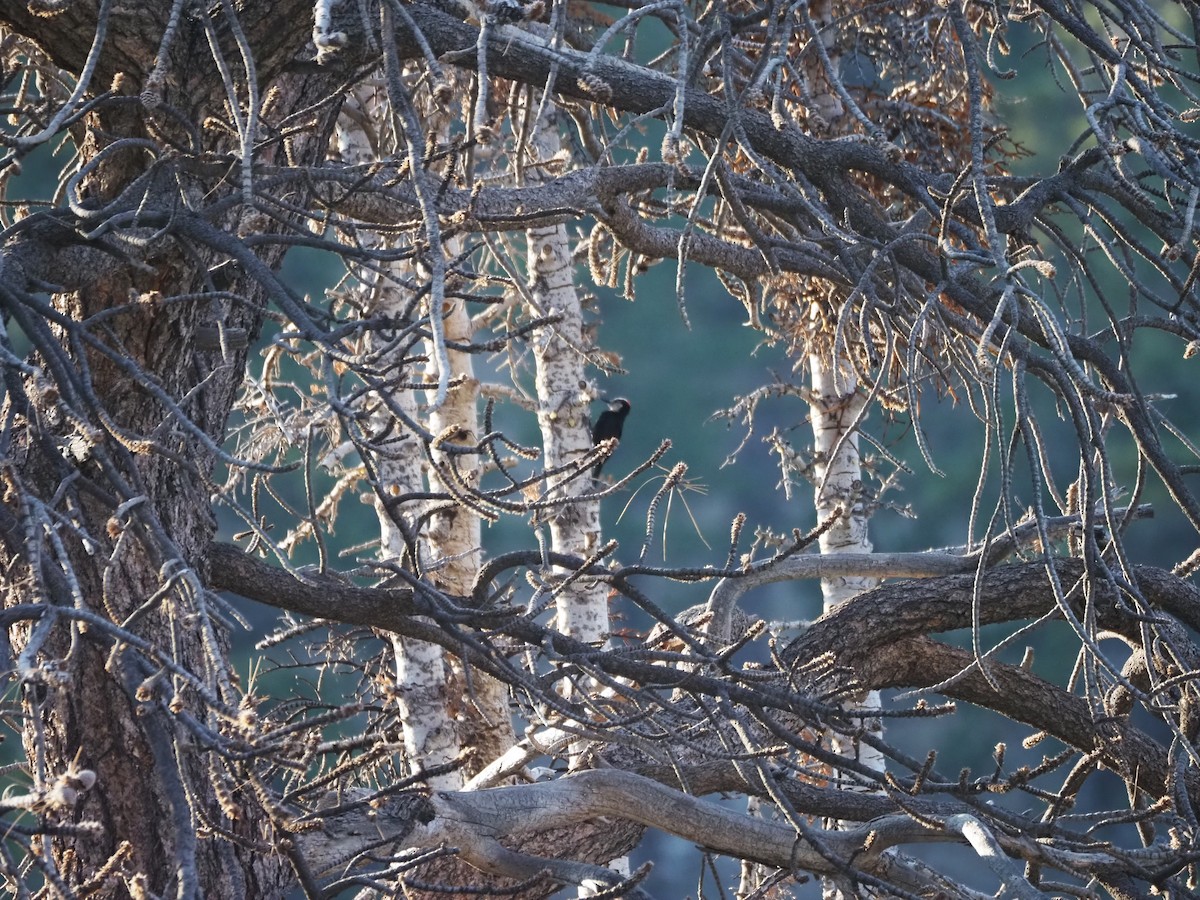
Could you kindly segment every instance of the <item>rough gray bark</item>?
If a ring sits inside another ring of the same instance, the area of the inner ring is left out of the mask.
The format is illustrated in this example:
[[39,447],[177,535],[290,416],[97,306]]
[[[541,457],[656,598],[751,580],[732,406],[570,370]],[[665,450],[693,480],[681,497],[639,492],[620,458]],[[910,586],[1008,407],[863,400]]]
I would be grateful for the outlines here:
[[[137,91],[147,89],[170,5],[141,3],[112,10],[91,83],[113,87],[118,97],[74,126],[86,175],[70,187],[82,208],[74,231],[47,218],[6,247],[5,291],[52,291],[40,320],[21,302],[5,306],[34,345],[57,348],[35,360],[55,386],[8,382],[5,413],[12,417],[3,454],[10,477],[19,480],[22,504],[3,508],[4,605],[49,601],[118,623],[184,671],[201,673],[236,719],[239,701],[229,666],[227,634],[193,567],[201,570],[217,524],[209,497],[216,454],[196,439],[203,433],[218,447],[242,379],[249,337],[257,335],[270,286],[252,273],[235,274],[222,285],[239,303],[161,302],[213,289],[209,267],[225,258],[163,217],[195,197],[230,194],[237,186],[165,160],[149,169],[145,141],[159,135],[187,143],[192,136],[138,102]],[[58,620],[45,631],[38,624],[15,633],[11,650],[22,661],[31,718],[24,740],[46,777],[78,764],[95,771],[95,784],[74,810],[77,821],[97,824],[80,839],[56,844],[57,875],[63,885],[80,887],[107,866],[112,895],[141,890],[177,896],[279,896],[295,879],[284,858],[262,851],[272,828],[266,809],[251,796],[236,765],[208,758],[202,737],[177,717],[190,715],[214,732],[210,740],[237,740],[184,680],[163,676],[156,659],[115,642],[111,633]],[[30,15],[29,6],[13,3],[2,11],[8,27],[35,39],[53,61],[68,71],[80,71],[97,25],[95,5],[75,2],[53,17]],[[162,60],[161,96],[168,104],[184,104],[197,121],[221,111],[223,91],[208,49],[191,40],[176,40]],[[302,108],[325,92],[331,75],[287,76],[283,71],[296,47],[278,43],[277,4],[269,16],[248,15],[240,20],[279,109]],[[128,233],[146,244],[110,240],[104,231],[140,208],[147,213]],[[69,523],[59,550],[35,536],[59,514]],[[237,212],[194,227],[193,236],[215,227],[237,230]],[[277,266],[283,248],[267,248],[258,259],[268,270]],[[231,150],[226,138],[209,136],[206,149],[218,154]],[[315,146],[301,135],[291,151],[303,159]],[[235,840],[197,840],[198,832],[215,829]],[[272,222],[257,216],[242,223],[269,230]],[[278,146],[260,152],[263,164],[278,157]],[[214,328],[241,340],[210,340]]]

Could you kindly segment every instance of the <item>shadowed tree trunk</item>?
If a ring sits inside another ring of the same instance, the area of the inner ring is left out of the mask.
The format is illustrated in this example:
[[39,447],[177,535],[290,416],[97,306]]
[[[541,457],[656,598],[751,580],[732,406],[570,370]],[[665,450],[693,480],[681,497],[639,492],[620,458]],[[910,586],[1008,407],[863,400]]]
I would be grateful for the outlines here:
[[[273,825],[237,765],[205,753],[212,744],[238,745],[253,730],[254,710],[242,698],[229,662],[222,606],[198,579],[216,529],[210,477],[271,286],[253,267],[274,270],[283,255],[278,245],[236,264],[212,245],[233,245],[221,232],[251,234],[279,227],[270,217],[251,210],[200,218],[189,209],[199,197],[234,196],[240,185],[224,90],[209,47],[192,39],[167,42],[169,4],[138,3],[107,10],[107,37],[92,60],[94,93],[111,84],[112,94],[74,126],[82,175],[63,186],[79,222],[69,230],[47,215],[9,252],[6,287],[47,295],[40,319],[15,303],[12,325],[58,351],[34,361],[53,383],[31,376],[23,391],[9,389],[15,426],[6,452],[6,479],[19,480],[25,504],[3,510],[4,601],[10,607],[50,596],[54,607],[12,642],[31,713],[24,733],[35,787],[77,768],[95,772],[95,785],[76,810],[84,839],[57,844],[55,877],[77,886],[109,866],[111,876],[133,875],[133,889],[183,897],[278,896],[295,878],[283,858],[264,852]],[[287,50],[276,45],[277,17],[306,10],[304,4],[270,4],[271,15],[244,15],[240,23],[270,97],[242,97],[281,118],[326,94],[332,74],[284,75]],[[5,4],[5,16],[41,43],[50,62],[68,71],[87,71],[85,59],[98,23],[93,5],[79,2],[50,17],[31,16],[20,4]],[[119,623],[156,651],[149,660],[87,625],[88,614]],[[292,133],[287,150],[296,161],[323,156],[321,134]],[[175,143],[210,156],[176,165],[163,145]],[[263,166],[279,159],[284,146],[266,142],[255,158]],[[236,841],[198,839],[204,832],[236,835]],[[197,133],[187,125],[210,117],[212,129]],[[59,540],[39,540],[42,529],[59,533]],[[218,41],[235,42],[228,28],[221,27]],[[154,702],[165,698],[174,718]],[[47,71],[41,89],[55,87]],[[54,615],[58,607],[81,617]]]

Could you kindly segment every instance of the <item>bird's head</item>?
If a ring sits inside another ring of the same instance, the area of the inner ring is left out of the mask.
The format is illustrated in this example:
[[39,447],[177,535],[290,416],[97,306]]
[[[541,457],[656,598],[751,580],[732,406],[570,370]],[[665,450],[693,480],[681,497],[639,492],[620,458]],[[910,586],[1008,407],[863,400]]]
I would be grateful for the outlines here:
[[628,412],[631,408],[631,402],[625,398],[620,397],[611,399],[601,398],[608,406],[611,411],[616,412]]

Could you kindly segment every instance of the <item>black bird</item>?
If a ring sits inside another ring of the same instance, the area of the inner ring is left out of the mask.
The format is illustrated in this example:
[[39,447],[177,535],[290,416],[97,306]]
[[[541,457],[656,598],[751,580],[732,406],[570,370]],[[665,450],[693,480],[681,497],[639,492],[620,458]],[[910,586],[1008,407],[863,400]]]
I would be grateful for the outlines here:
[[[592,430],[593,447],[608,439],[615,439],[619,442],[622,435],[624,422],[631,408],[631,404],[626,398],[617,398],[607,402],[609,408],[600,414]],[[601,459],[593,468],[593,476],[598,477],[605,460]]]

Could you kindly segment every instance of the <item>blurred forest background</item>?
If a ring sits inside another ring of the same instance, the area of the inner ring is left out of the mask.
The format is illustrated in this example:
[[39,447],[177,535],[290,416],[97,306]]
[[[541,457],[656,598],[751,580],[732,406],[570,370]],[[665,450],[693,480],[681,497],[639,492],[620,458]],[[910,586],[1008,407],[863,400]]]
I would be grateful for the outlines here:
[[[619,450],[605,471],[622,475],[668,438],[674,446],[659,468],[603,507],[605,534],[620,542],[619,558],[631,562],[643,546],[646,509],[664,475],[677,460],[688,464],[687,508],[674,504],[647,550],[648,560],[680,567],[708,564],[727,542],[729,523],[739,511],[746,514],[750,528],[784,534],[816,524],[810,484],[793,484],[791,499],[785,497],[777,462],[763,438],[778,430],[798,448],[812,443],[806,403],[798,396],[773,396],[761,403],[751,432],[743,421],[723,414],[749,393],[774,384],[803,384],[783,349],[746,325],[746,312],[707,268],[692,264],[686,274],[686,319],[676,303],[677,268],[665,261],[640,278],[637,300],[627,300],[617,291],[594,288],[598,346],[618,355],[626,374],[597,380],[601,396],[629,398],[633,405]],[[912,551],[965,545],[972,498],[986,431],[967,404],[950,395],[935,403],[927,391],[920,414],[934,458],[945,477],[932,473],[922,461],[905,414],[884,419],[875,407],[865,430],[909,468],[870,525],[876,552]],[[1016,75],[1002,80],[989,71],[997,117],[1010,127],[1009,138],[1024,154],[1011,160],[1013,174],[1046,176],[1073,153],[1087,123],[1076,98],[1060,89],[1062,73],[1020,25],[1012,24],[1010,54],[1004,61]],[[996,744],[1007,743],[1010,764],[1035,763],[1061,748],[1052,739],[1025,751],[1020,744],[1026,734],[988,711],[967,708],[954,717],[889,721],[888,738],[918,757],[936,745],[946,772],[968,767],[977,775],[990,769]],[[1162,409],[1181,423],[1200,415],[1200,386],[1195,361],[1183,359],[1172,336],[1142,330],[1133,347],[1134,370],[1154,375],[1140,389],[1163,396]],[[1154,507],[1155,517],[1134,524],[1127,535],[1127,545],[1140,562],[1169,569],[1193,550],[1182,515],[1153,478],[1143,500]],[[694,849],[678,839],[654,833],[631,862],[657,859],[646,890],[662,897],[696,895]],[[821,615],[821,591],[817,581],[795,581],[759,587],[742,601],[750,614],[773,621],[802,623]],[[1051,680],[1063,679],[1075,663],[1074,654],[1054,652],[1068,626],[1052,622],[999,656],[1016,664],[1027,645],[1034,649],[1040,671]],[[293,250],[283,269],[293,287],[314,295],[338,282],[342,266],[309,250]],[[528,532],[504,519],[484,532],[487,556],[524,547]],[[978,881],[979,859],[965,847],[942,844],[926,852],[958,860],[958,871],[966,885]],[[534,417],[510,410],[497,413],[498,426],[516,439],[537,443]],[[1137,456],[1131,440],[1109,444],[1118,481],[1132,482]],[[706,599],[711,586],[678,584],[666,611],[676,613]],[[364,505],[361,532],[350,531],[345,517],[336,539],[346,547],[359,547],[378,527]],[[1073,439],[1056,444],[1067,451],[1053,459],[1061,483],[1070,482],[1078,465]],[[629,629],[643,633],[652,623],[639,609],[617,608]],[[1071,428],[1047,408],[1041,420],[1053,449],[1057,424],[1066,439]],[[663,129],[655,122],[646,129],[645,146],[658,147]],[[1113,777],[1113,804],[1119,807],[1124,787]],[[662,49],[646,41],[641,54],[648,59]],[[865,447],[865,458],[876,457],[884,474],[892,467]],[[984,496],[997,494],[994,468]],[[853,81],[849,68],[870,60],[850,60],[843,71]],[[820,885],[813,882],[809,895],[820,896]],[[1181,9],[1164,3],[1165,16]],[[1006,418],[1011,421],[1011,398],[1006,398]],[[262,610],[264,627],[274,614]],[[969,647],[969,631],[958,638]],[[580,284],[588,282],[582,262]]]

